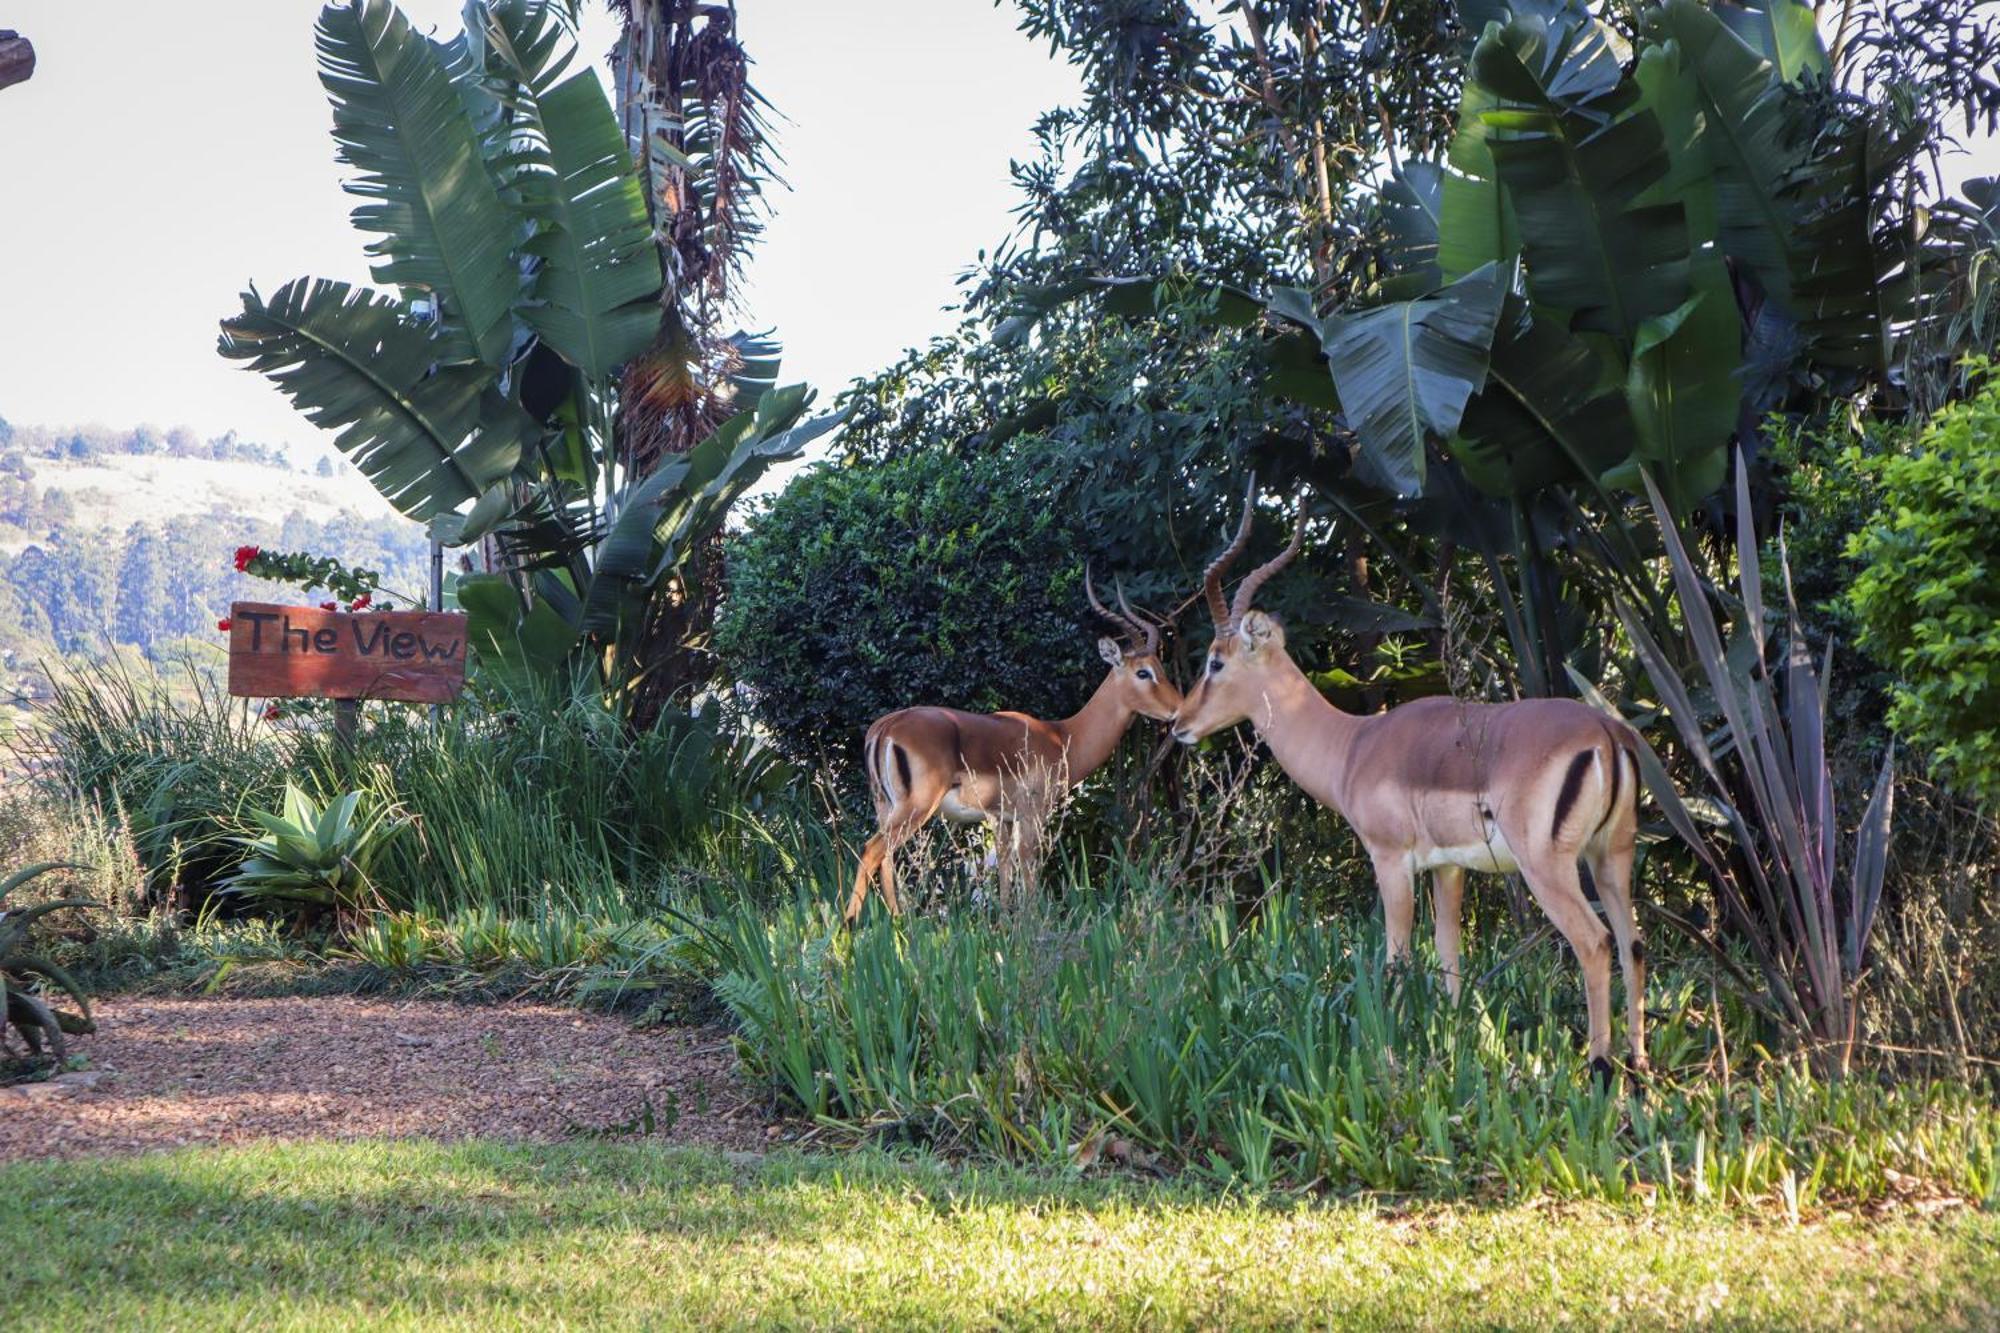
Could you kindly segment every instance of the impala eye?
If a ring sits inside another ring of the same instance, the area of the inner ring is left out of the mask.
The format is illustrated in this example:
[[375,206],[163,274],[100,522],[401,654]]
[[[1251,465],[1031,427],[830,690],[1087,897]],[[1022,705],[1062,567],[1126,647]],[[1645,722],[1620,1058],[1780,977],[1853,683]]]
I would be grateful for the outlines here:
[[1224,666],[1223,660],[1218,657],[1212,657],[1209,662],[1209,670],[1210,674],[1216,674],[1222,671]]
[[1146,668],[1140,668],[1135,673],[1137,679],[1150,682],[1154,678],[1151,670]]

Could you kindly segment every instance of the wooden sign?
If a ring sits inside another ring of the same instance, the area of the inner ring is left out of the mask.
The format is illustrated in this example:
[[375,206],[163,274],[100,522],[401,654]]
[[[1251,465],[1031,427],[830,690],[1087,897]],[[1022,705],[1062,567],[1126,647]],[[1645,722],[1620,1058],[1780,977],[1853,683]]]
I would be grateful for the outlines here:
[[448,702],[462,690],[466,669],[466,618],[461,614],[399,611],[348,613],[274,604],[234,603],[231,612],[228,689],[231,695],[264,698],[316,697],[338,699],[377,699],[429,703]]

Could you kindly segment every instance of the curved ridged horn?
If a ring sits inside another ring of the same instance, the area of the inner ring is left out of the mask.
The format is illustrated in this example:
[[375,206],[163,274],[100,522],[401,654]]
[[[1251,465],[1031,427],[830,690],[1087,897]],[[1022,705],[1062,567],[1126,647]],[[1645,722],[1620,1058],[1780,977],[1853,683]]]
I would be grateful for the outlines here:
[[[1086,596],[1094,612],[1106,621],[1118,627],[1133,648],[1141,641],[1149,639],[1148,629],[1135,619],[1120,615],[1106,607],[1095,594],[1090,569],[1087,563],[1086,568]],[[1122,589],[1118,595],[1123,605]]]
[[1230,624],[1233,629],[1251,608],[1253,598],[1264,583],[1289,563],[1301,549],[1304,533],[1304,504],[1302,500],[1290,542],[1279,554],[1247,575],[1238,586],[1230,610]]
[[1221,588],[1221,575],[1247,545],[1251,530],[1256,483],[1253,473],[1246,490],[1243,513],[1237,533],[1231,543],[1207,568],[1203,577],[1203,587],[1217,633],[1222,632],[1232,623],[1229,610]]
[[1149,617],[1140,615],[1131,608],[1122,589],[1122,584],[1115,580],[1114,587],[1119,607],[1125,618],[1142,631],[1145,650],[1148,655],[1157,656],[1160,650],[1161,638],[1158,625]]

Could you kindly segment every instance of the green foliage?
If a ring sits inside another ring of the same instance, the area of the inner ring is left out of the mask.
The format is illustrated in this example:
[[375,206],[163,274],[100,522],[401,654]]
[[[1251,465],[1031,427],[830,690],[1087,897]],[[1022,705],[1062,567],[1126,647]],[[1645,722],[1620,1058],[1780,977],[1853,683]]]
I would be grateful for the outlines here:
[[[1810,1217],[1806,1226],[1694,1207],[1428,1206],[1405,1199],[1220,1195],[1189,1183],[971,1164],[905,1152],[742,1152],[658,1141],[522,1143],[409,1139],[258,1144],[0,1163],[0,1242],[12,1256],[10,1312],[26,1327],[311,1327],[333,1333],[442,1322],[513,1333],[547,1322],[550,1309],[575,1326],[1245,1330],[1329,1327],[1367,1333],[1421,1326],[1444,1333],[1547,1328],[1975,1329],[2000,1323],[2000,1216],[1969,1208]],[[108,1236],[125,1244],[116,1266],[102,1261]],[[256,1261],[217,1263],[235,1245]]]
[[872,719],[900,707],[926,702],[989,712],[1006,707],[1048,717],[1075,710],[1101,675],[1082,587],[1084,534],[1067,497],[1073,479],[1059,467],[1036,467],[1016,453],[963,457],[931,450],[866,468],[819,467],[798,478],[761,513],[732,557],[729,594],[717,633],[717,648],[752,695],[755,713],[786,752],[798,758],[844,758]]
[[[10,910],[4,906],[9,895],[44,874],[67,867],[58,862],[39,862],[19,869],[0,880],[0,1036],[11,1026],[21,1034],[32,1056],[41,1055],[45,1042],[58,1067],[66,1057],[65,1033],[87,1033],[95,1030],[88,999],[79,985],[65,970],[49,959],[30,934],[30,927],[40,919],[60,910],[98,906],[85,899],[56,899]],[[57,1010],[34,990],[33,977],[62,989],[79,1005],[80,1015]]]
[[[1067,899],[1002,917],[972,910],[839,931],[828,885],[805,887],[795,902],[724,904],[704,925],[725,970],[716,988],[743,1025],[746,1058],[795,1108],[853,1136],[977,1150],[1029,1162],[1085,1168],[1101,1160],[1175,1170],[1254,1189],[1298,1187],[1495,1199],[1541,1194],[1621,1200],[1641,1197],[1816,1208],[1893,1194],[1897,1173],[1926,1172],[1947,1188],[1987,1198],[2000,1188],[2000,1122],[1986,1098],[1963,1087],[1819,1083],[1791,1062],[1753,1063],[1759,1021],[1728,998],[1713,1008],[1702,974],[1657,957],[1650,985],[1655,1069],[1642,1098],[1607,1095],[1590,1084],[1576,1057],[1582,1006],[1571,959],[1557,946],[1518,955],[1452,1003],[1431,966],[1384,978],[1380,929],[1323,918],[1276,893],[1250,913],[1174,902],[1141,869],[1119,888],[1073,886]],[[1509,954],[1504,938],[1480,942],[1479,953]]]
[[1895,673],[1888,721],[1897,732],[1933,756],[1955,784],[1990,807],[2000,804],[2000,589],[1993,572],[2000,569],[2000,371],[1977,362],[1978,388],[1970,398],[1942,409],[1923,430],[1910,453],[1867,460],[1857,452],[1843,461],[1879,476],[1880,506],[1848,549],[1862,564],[1845,599],[1867,651]]
[[[461,589],[475,650],[494,673],[518,684],[527,673],[565,676],[579,662],[596,671],[607,694],[644,726],[683,681],[655,668],[685,653],[675,607],[706,603],[690,574],[691,555],[719,530],[729,504],[771,461],[792,455],[830,421],[799,425],[811,395],[798,386],[731,403],[731,388],[712,388],[721,409],[663,462],[653,446],[617,438],[623,412],[619,372],[660,334],[661,255],[623,129],[593,72],[575,69],[574,17],[543,0],[480,0],[465,7],[466,32],[444,44],[418,32],[389,0],[350,0],[321,11],[317,43],[342,161],[355,168],[356,226],[380,237],[369,247],[383,292],[301,277],[266,301],[254,288],[243,295],[243,313],[224,322],[219,352],[269,377],[307,417],[325,429],[394,506],[458,545],[490,536],[503,554],[498,570]],[[761,390],[776,368],[766,357],[753,387]],[[674,399],[681,390],[654,385],[653,396]]]
[[249,816],[261,833],[236,838],[246,855],[221,888],[224,894],[262,903],[332,910],[341,921],[350,921],[378,898],[371,872],[376,861],[403,826],[397,811],[363,791],[349,791],[321,803],[288,780],[279,812],[251,809]]
[[1868,950],[1887,870],[1893,803],[1893,754],[1886,754],[1847,855],[1841,855],[1834,774],[1828,763],[1822,683],[1787,576],[1785,583],[1786,639],[1780,688],[1777,669],[1767,660],[1762,574],[1752,522],[1747,469],[1737,467],[1737,550],[1742,616],[1734,628],[1735,645],[1727,644],[1707,597],[1707,581],[1673,526],[1664,496],[1651,489],[1705,699],[1700,705],[1675,663],[1625,602],[1619,608],[1648,676],[1731,835],[1727,845],[1714,843],[1699,830],[1664,769],[1649,750],[1639,756],[1644,779],[1677,834],[1697,852],[1722,904],[1734,938],[1749,947],[1763,986],[1735,974],[1747,993],[1805,1049],[1815,1068],[1832,1077],[1849,1072],[1859,1038],[1859,993],[1868,974]]

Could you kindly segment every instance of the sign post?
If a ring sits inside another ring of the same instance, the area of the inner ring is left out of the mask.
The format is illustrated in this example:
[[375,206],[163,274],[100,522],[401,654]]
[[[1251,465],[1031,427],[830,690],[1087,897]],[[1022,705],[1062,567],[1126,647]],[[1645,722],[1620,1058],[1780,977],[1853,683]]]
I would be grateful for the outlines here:
[[270,698],[327,698],[335,701],[335,736],[350,746],[356,731],[359,699],[374,699],[440,704],[455,698],[463,687],[466,668],[465,616],[431,611],[342,612],[295,606],[243,602],[231,606],[228,691],[232,696]]

